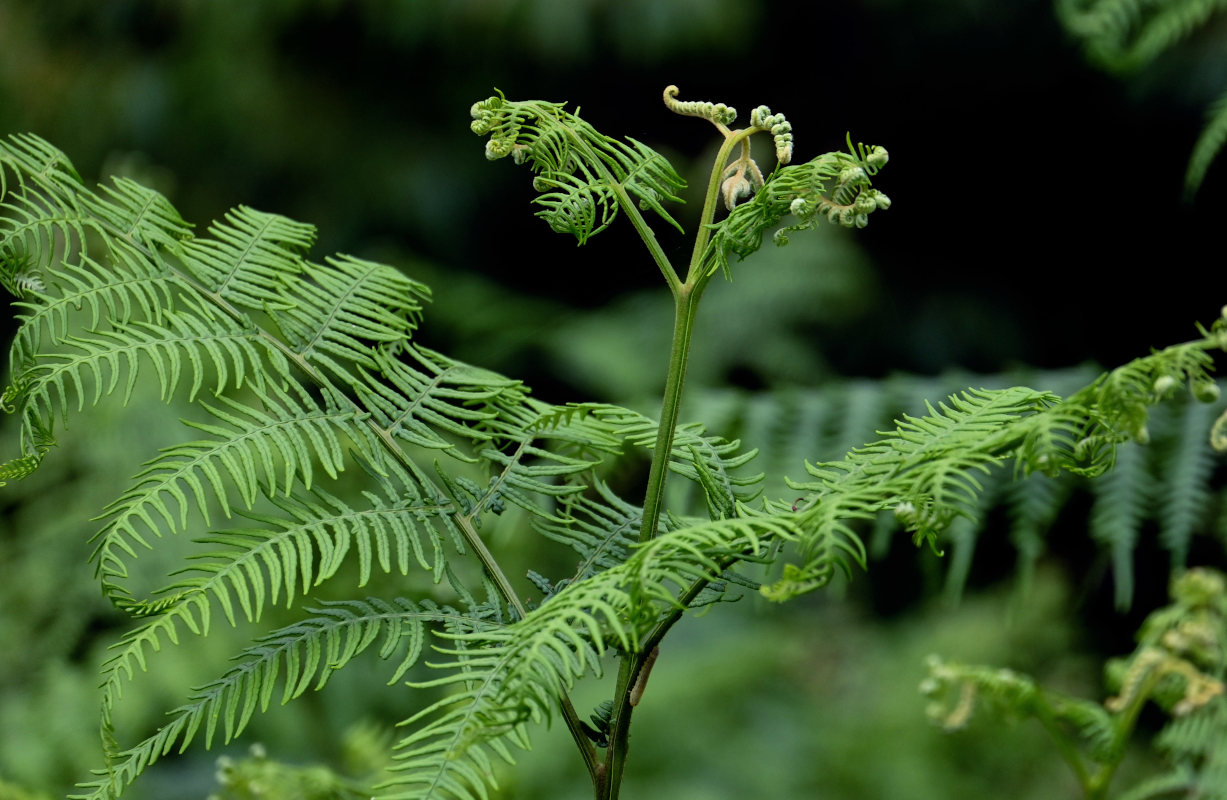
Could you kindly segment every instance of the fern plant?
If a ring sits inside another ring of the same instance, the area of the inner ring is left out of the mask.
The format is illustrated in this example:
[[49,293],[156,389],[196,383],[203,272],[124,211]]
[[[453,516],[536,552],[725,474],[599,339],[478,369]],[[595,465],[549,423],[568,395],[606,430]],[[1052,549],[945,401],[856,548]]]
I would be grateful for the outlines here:
[[[826,586],[837,572],[865,565],[864,524],[888,514],[933,550],[954,520],[976,515],[987,478],[997,472],[1098,475],[1112,466],[1118,443],[1147,438],[1147,409],[1184,383],[1208,395],[1211,352],[1227,345],[1227,319],[1192,341],[1156,352],[1099,378],[1067,397],[1023,387],[966,390],[899,422],[878,441],[831,462],[805,463],[787,498],[761,496],[761,477],[746,472],[754,452],[680,419],[682,391],[698,305],[709,282],[755,252],[768,234],[779,244],[825,220],[858,229],[891,201],[871,183],[888,158],[884,148],[857,145],[795,164],[791,124],[761,105],[742,129],[727,105],[682,101],[670,86],[663,98],[670,111],[707,120],[720,137],[687,267],[679,271],[657,241],[650,220],[679,229],[666,204],[678,201],[684,182],[664,158],[644,143],[607,137],[562,104],[491,97],[472,106],[473,131],[487,137],[487,158],[509,158],[532,169],[538,217],[582,244],[624,215],[636,229],[674,299],[676,317],[659,419],[609,404],[551,405],[533,398],[521,383],[424,348],[413,339],[431,290],[391,267],[344,255],[311,261],[312,227],[241,206],[198,236],[162,195],[125,179],[90,190],[63,153],[34,135],[13,136],[0,146],[0,281],[14,296],[18,322],[2,406],[20,421],[18,452],[0,467],[0,480],[21,479],[52,454],[57,426],[112,394],[126,401],[150,384],[162,398],[183,397],[202,411],[184,442],[161,449],[98,518],[92,559],[103,594],[133,622],[101,668],[102,764],[77,797],[116,798],[155,762],[191,746],[233,741],[257,715],[319,689],[368,650],[386,661],[389,687],[422,697],[374,794],[390,798],[486,798],[498,764],[529,745],[532,726],[562,718],[599,799],[618,798],[630,749],[629,728],[666,635],[684,615],[751,591],[781,603]],[[294,621],[256,636],[225,672],[187,697],[154,732],[121,730],[114,713],[159,649],[200,648],[219,627],[257,626],[277,604],[288,607]],[[485,534],[510,509],[529,520],[532,533],[573,551],[580,561],[570,574],[516,577]],[[612,660],[618,664],[613,695],[585,719],[569,698],[578,680],[601,673]],[[377,574],[428,576],[436,591],[412,597],[354,594]],[[643,449],[652,460],[645,488],[619,495],[610,472],[627,449]],[[668,475],[694,486],[699,508],[664,508]],[[756,134],[770,134],[777,166],[765,173],[749,147]],[[745,568],[765,564],[769,577],[760,584]],[[340,583],[337,597],[298,604]],[[535,607],[523,599],[532,584],[545,596]],[[195,535],[187,555],[174,544]]]

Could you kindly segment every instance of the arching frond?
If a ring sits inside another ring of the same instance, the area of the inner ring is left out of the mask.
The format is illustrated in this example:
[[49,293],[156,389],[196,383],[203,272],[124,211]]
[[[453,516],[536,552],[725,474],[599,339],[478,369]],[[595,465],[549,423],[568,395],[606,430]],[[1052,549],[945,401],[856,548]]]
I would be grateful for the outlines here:
[[389,601],[371,598],[330,603],[309,611],[313,616],[268,635],[239,656],[237,664],[218,680],[198,690],[189,703],[175,710],[157,733],[116,756],[107,770],[97,772],[98,778],[82,786],[87,792],[73,796],[90,800],[116,799],[146,767],[174,751],[182,752],[200,735],[208,747],[218,736],[227,743],[244,730],[256,712],[267,712],[275,697],[282,705],[310,690],[320,691],[334,674],[360,654],[377,643],[380,659],[397,661],[388,683],[396,683],[420,656],[428,625],[455,622],[457,612],[426,601],[417,603],[401,599]]
[[102,668],[103,709],[111,709],[120,696],[124,682],[132,680],[138,668],[144,672],[148,653],[176,643],[185,630],[198,637],[210,632],[214,611],[219,609],[232,627],[240,616],[252,623],[262,618],[265,603],[291,605],[296,597],[332,577],[352,553],[357,553],[359,587],[367,584],[374,569],[408,575],[412,562],[440,578],[445,568],[444,541],[432,523],[455,511],[450,505],[436,505],[407,499],[385,500],[368,493],[365,506],[354,506],[319,490],[311,495],[282,500],[279,505],[288,516],[249,515],[252,520],[266,527],[214,532],[200,541],[213,549],[195,556],[190,565],[179,572],[187,576],[160,590],[156,599],[141,601],[129,600],[126,609],[145,618],[140,626],[126,634]]
[[220,405],[202,404],[221,424],[188,423],[215,438],[189,442],[167,449],[135,476],[135,484],[105,510],[106,525],[97,533],[94,556],[105,593],[122,606],[132,602],[119,583],[128,576],[126,558],[135,558],[137,545],[151,550],[149,536],[186,530],[192,509],[209,525],[209,501],[214,499],[225,514],[241,506],[251,510],[259,497],[289,497],[299,480],[309,491],[317,467],[333,479],[344,469],[343,442],[356,444],[360,452],[373,453],[377,447],[363,426],[355,424],[355,411],[330,404],[321,405],[305,394],[293,395],[269,383],[264,391],[254,390],[261,407],[219,396]]
[[146,362],[157,380],[162,398],[168,400],[187,382],[188,399],[195,399],[209,382],[212,393],[241,388],[248,383],[257,388],[265,384],[267,371],[285,374],[289,365],[259,332],[237,324],[227,318],[198,309],[198,313],[164,311],[161,325],[145,322],[117,323],[112,330],[64,337],[61,351],[35,360],[24,372],[14,376],[14,385],[21,387],[16,399],[25,425],[24,435],[31,438],[36,428],[54,428],[54,420],[68,415],[73,398],[77,412],[122,388],[124,403],[130,398]]
[[555,231],[573,234],[580,244],[612,223],[625,202],[636,202],[679,230],[682,229],[664,208],[663,201],[681,202],[675,193],[686,184],[665,159],[645,144],[629,138],[624,142],[601,134],[575,112],[564,111],[565,104],[538,101],[512,102],[499,95],[477,103],[471,109],[473,132],[490,136],[485,153],[490,160],[510,156],[518,163],[528,162],[537,175],[533,185],[538,194],[534,201],[542,208],[537,212]]

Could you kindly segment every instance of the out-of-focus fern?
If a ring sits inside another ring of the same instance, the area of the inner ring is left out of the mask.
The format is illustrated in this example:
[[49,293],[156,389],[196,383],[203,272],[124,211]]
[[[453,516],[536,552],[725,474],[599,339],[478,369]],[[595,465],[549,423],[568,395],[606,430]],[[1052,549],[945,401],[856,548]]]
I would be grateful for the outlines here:
[[[1089,56],[1108,70],[1126,72],[1141,68],[1200,29],[1206,28],[1213,17],[1227,8],[1225,0],[1150,0],[1144,3],[1133,0],[1056,0],[1058,15],[1069,32],[1083,40]],[[1206,172],[1227,139],[1227,93],[1213,103],[1207,113],[1207,121],[1194,147],[1186,170],[1185,188],[1188,198],[1197,192],[1204,179]]]
[[929,676],[920,688],[931,699],[928,716],[948,730],[964,728],[980,707],[1002,715],[1033,718],[1043,726],[1073,771],[1088,799],[1106,797],[1111,781],[1124,756],[1143,705],[1153,701],[1171,718],[1154,742],[1171,767],[1168,772],[1141,780],[1120,796],[1132,800],[1170,796],[1192,797],[1221,800],[1227,793],[1227,697],[1223,683],[1227,675],[1227,578],[1220,572],[1199,567],[1177,576],[1171,584],[1172,604],[1150,614],[1138,633],[1139,646],[1131,656],[1108,663],[1107,677],[1116,693],[1101,704],[1041,688],[1033,679],[1007,669],[949,663],[934,655],[929,660]]

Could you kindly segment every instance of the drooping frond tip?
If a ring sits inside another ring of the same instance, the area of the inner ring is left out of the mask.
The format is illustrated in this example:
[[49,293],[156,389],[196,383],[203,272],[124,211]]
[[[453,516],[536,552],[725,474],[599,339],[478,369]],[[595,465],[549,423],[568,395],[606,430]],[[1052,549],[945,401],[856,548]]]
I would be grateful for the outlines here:
[[635,139],[618,140],[600,133],[576,113],[565,110],[565,104],[540,101],[511,101],[499,94],[471,106],[471,128],[477,135],[490,136],[485,149],[487,159],[495,160],[510,156],[518,164],[527,164],[536,174],[533,185],[539,196],[533,201],[541,207],[538,213],[555,231],[574,234],[580,244],[607,227],[622,210],[635,214],[634,208],[649,210],[680,231],[681,227],[664,208],[663,202],[681,202],[676,193],[686,184],[664,157]]

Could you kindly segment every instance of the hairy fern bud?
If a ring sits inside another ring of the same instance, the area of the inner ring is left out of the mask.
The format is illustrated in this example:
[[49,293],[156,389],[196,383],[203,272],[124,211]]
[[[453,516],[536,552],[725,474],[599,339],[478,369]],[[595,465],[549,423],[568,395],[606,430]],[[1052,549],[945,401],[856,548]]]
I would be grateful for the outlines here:
[[1190,381],[1190,393],[1199,401],[1205,403],[1212,403],[1218,400],[1220,396],[1220,390],[1218,386],[1214,381],[1207,379],[1199,380],[1195,379]]
[[1173,376],[1169,375],[1162,375],[1153,382],[1152,389],[1156,398],[1162,398],[1168,394],[1175,386],[1177,382]]
[[754,109],[751,114],[751,126],[763,129],[772,133],[775,143],[777,160],[782,164],[790,164],[793,150],[793,140],[791,125],[782,114],[772,114],[769,108],[764,105]]

